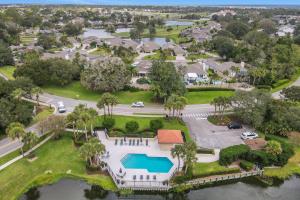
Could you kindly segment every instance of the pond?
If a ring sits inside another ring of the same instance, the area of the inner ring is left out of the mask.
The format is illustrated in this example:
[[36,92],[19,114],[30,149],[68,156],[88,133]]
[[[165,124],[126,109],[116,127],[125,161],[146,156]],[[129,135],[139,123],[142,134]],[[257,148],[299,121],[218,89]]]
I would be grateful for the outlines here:
[[[88,38],[86,37],[94,36],[100,38],[114,38],[114,36],[110,33],[105,31],[107,30],[104,29],[86,29],[83,34],[83,38]],[[130,30],[130,28],[117,28],[116,31],[116,33],[127,32],[131,31]]]
[[150,41],[154,42],[160,46],[162,46],[167,43],[167,39],[165,38],[157,37],[153,37],[155,38],[144,38],[140,39],[144,42],[146,42]]
[[225,184],[217,186],[194,190],[180,194],[159,194],[139,193],[125,197],[121,197],[115,193],[106,191],[97,186],[88,184],[83,181],[67,179],[64,179],[52,185],[48,185],[37,188],[33,188],[21,197],[20,200],[76,200],[99,199],[107,200],[128,199],[134,199],[141,200],[145,199],[158,200],[232,200],[286,200],[295,200],[300,198],[300,178],[292,177],[292,178],[283,182],[278,185],[269,187],[264,187],[252,178],[237,182]]
[[169,21],[165,21],[165,26],[189,26],[193,25],[193,22],[189,21],[181,21],[171,20],[167,20]]

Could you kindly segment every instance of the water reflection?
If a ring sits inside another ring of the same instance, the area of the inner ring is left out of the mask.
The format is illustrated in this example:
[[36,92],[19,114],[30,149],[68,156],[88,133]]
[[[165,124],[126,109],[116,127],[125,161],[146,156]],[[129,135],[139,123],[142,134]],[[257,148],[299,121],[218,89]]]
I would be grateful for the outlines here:
[[24,200],[90,200],[110,200],[125,199],[148,200],[235,200],[239,199],[244,200],[297,200],[300,196],[300,179],[296,177],[293,177],[289,180],[285,181],[280,185],[269,187],[262,187],[263,185],[258,184],[257,180],[253,179],[248,179],[238,182],[233,182],[212,187],[201,188],[183,193],[153,193],[139,192],[132,195],[123,196],[116,193],[105,191],[101,187],[94,185],[90,185],[82,181],[66,179],[64,179],[54,184],[32,189],[30,190],[19,199]]

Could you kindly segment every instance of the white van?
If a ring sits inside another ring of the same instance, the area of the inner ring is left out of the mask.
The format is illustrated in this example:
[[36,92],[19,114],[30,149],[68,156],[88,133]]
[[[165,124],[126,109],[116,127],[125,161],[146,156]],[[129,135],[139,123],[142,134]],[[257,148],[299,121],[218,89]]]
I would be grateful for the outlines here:
[[66,109],[63,102],[61,101],[59,102],[58,103],[58,112],[61,113],[67,112],[66,111]]

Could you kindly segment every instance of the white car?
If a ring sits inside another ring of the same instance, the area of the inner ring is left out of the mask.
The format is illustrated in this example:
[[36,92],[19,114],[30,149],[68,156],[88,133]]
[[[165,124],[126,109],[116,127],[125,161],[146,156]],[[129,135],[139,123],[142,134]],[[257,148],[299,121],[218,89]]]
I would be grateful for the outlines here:
[[132,107],[144,107],[144,103],[142,102],[134,102],[133,104],[132,102]]
[[258,134],[254,132],[252,132],[248,131],[250,132],[245,132],[241,134],[241,139],[245,140],[248,139],[253,139],[258,138]]
[[59,113],[63,113],[66,112],[66,109],[63,102],[61,101],[57,103],[58,105],[58,111]]

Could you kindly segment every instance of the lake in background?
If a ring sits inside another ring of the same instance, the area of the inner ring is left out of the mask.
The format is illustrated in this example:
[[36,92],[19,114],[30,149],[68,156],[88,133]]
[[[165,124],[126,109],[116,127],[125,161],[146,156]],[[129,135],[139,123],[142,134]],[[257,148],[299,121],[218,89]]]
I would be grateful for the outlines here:
[[[86,29],[83,34],[83,38],[85,38],[93,36],[103,39],[108,38],[114,38],[114,36],[110,33],[105,31],[107,30],[104,29]],[[130,28],[117,28],[116,31],[116,33],[127,32],[131,31],[130,30]]]
[[294,176],[290,179],[277,186],[267,187],[263,187],[258,183],[253,178],[238,182],[195,190],[190,191],[186,193],[176,194],[169,193],[161,194],[136,194],[123,197],[118,196],[116,193],[106,191],[95,185],[90,185],[83,181],[67,179],[63,179],[56,183],[51,185],[48,185],[37,188],[33,188],[21,197],[20,200],[76,200],[99,199],[107,200],[128,199],[145,200],[143,199],[156,200],[298,200],[300,196],[300,179]]

